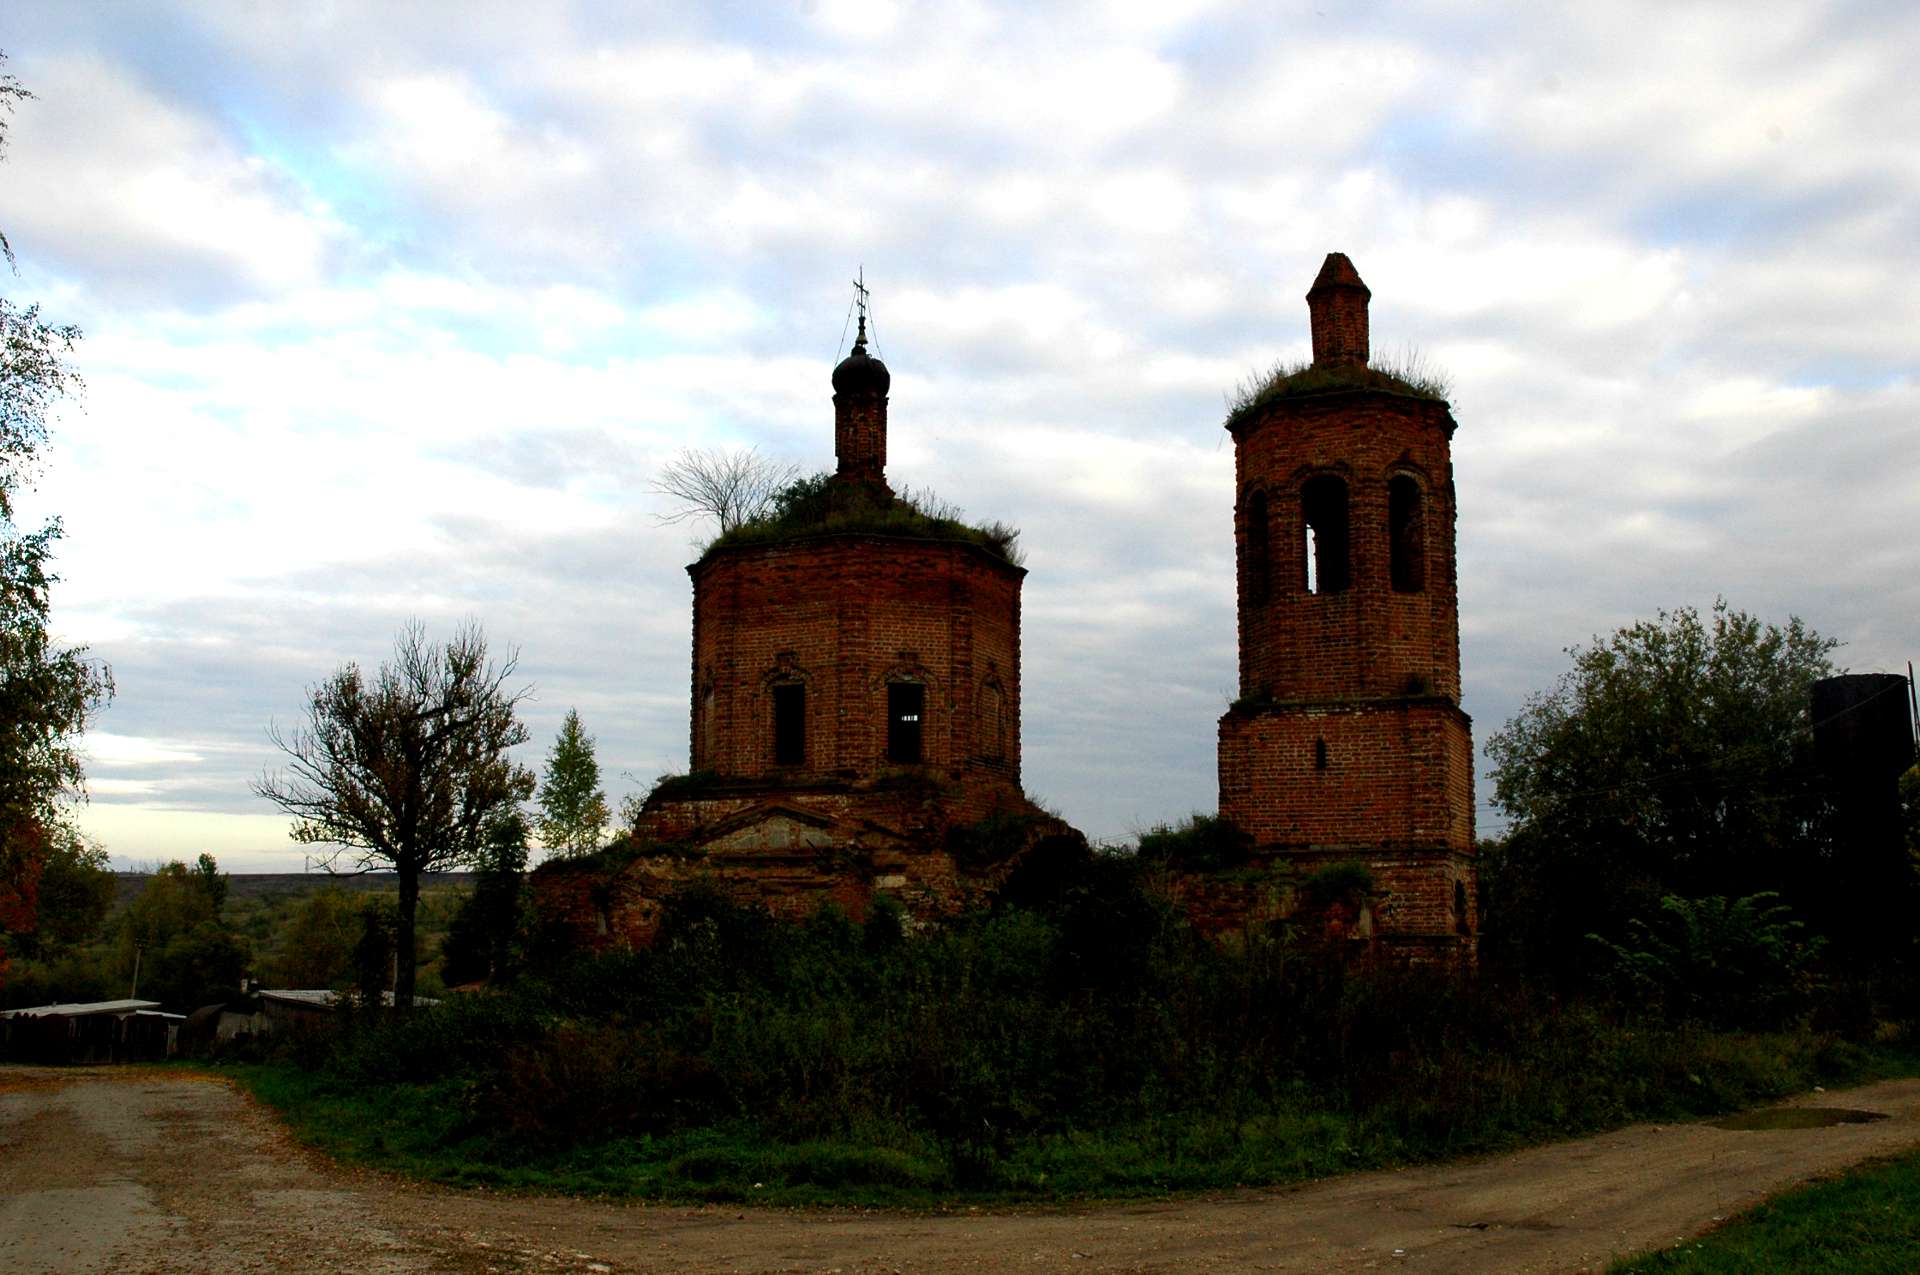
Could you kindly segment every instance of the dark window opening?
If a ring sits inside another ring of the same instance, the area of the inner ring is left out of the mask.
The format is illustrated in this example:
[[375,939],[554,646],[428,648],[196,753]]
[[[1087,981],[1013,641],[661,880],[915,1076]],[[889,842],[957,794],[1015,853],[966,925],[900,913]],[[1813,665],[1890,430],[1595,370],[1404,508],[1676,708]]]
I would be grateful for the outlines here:
[[1424,523],[1421,490],[1413,478],[1401,474],[1389,482],[1388,522],[1391,588],[1396,592],[1417,593],[1424,589]]
[[772,686],[773,709],[774,759],[775,765],[800,765],[805,763],[805,729],[806,687],[799,683],[786,683]]
[[1315,765],[1317,769],[1326,770],[1329,765],[1329,751],[1326,741],[1322,738],[1315,741]]
[[1247,575],[1247,597],[1250,604],[1257,605],[1267,603],[1270,593],[1270,525],[1268,500],[1265,494],[1256,492],[1247,501],[1245,513],[1246,523],[1245,532],[1247,551],[1246,567]]
[[888,690],[887,760],[894,763],[912,764],[922,760],[922,732],[925,703],[925,687],[918,683],[889,683]]
[[1344,591],[1349,585],[1348,520],[1348,498],[1346,484],[1337,476],[1326,474],[1309,479],[1302,488],[1302,506],[1305,535],[1306,592],[1319,594]]
[[1466,935],[1471,933],[1471,924],[1469,914],[1469,898],[1464,882],[1456,878],[1454,882],[1454,908],[1456,933]]

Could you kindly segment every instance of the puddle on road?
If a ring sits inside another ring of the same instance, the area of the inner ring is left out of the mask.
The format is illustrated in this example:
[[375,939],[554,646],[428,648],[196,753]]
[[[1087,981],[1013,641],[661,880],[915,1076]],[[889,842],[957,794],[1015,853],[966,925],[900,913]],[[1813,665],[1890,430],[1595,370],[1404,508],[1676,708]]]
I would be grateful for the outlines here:
[[1739,1131],[1795,1130],[1874,1122],[1887,1119],[1887,1114],[1865,1110],[1823,1107],[1795,1107],[1770,1109],[1743,1113],[1709,1122],[1716,1128]]

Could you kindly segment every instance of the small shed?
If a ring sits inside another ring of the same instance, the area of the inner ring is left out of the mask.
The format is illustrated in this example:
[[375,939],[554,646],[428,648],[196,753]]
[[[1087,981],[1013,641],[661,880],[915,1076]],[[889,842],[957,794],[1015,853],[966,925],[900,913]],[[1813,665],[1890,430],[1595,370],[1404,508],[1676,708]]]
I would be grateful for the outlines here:
[[56,1004],[0,1011],[0,1039],[8,1056],[50,1063],[126,1062],[168,1058],[177,1052],[183,1015],[161,1011],[159,1002],[127,999],[101,1002]]

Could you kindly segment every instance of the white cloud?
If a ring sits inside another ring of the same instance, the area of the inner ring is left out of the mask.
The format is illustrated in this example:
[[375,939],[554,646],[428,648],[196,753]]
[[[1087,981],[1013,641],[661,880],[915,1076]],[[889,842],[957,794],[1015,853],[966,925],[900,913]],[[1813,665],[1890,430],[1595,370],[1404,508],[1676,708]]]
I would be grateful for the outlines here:
[[580,703],[614,787],[684,765],[688,534],[652,524],[648,475],[680,445],[750,445],[813,468],[831,460],[829,372],[853,270],[865,265],[893,381],[893,476],[1025,527],[1027,782],[1102,836],[1211,803],[1213,718],[1235,690],[1226,393],[1247,371],[1308,352],[1304,295],[1326,250],[1349,251],[1372,288],[1375,350],[1418,346],[1454,378],[1466,696],[1483,738],[1561,666],[1560,649],[1662,606],[1729,600],[1776,617],[1798,609],[1866,664],[1897,663],[1919,604],[1914,413],[1920,163],[1905,69],[1920,55],[1920,16],[1797,6],[1513,11],[1494,24],[1449,4],[1279,19],[1256,4],[1073,6],[1035,10],[981,3],[911,8],[828,5],[753,22],[693,7],[604,15],[589,28],[543,11],[470,9],[177,10],[195,34],[164,74],[139,69],[106,11],[74,10],[17,71],[41,97],[13,117],[0,218],[23,258],[19,287],[85,324],[86,410],[62,413],[51,469],[29,508],[65,516],[56,622],[121,673],[92,808],[134,855],[161,853],[137,814],[177,805],[222,821],[217,844],[284,856],[284,823],[261,822],[245,781],[272,760],[261,728],[299,713],[301,689],[347,658],[377,662],[409,614],[440,624],[471,613],[525,650],[537,737]]
[[30,67],[37,100],[23,104],[9,127],[6,181],[0,184],[0,219],[18,251],[59,271],[85,273],[90,285],[115,299],[186,305],[211,294],[281,293],[319,280],[342,228],[330,209],[303,191],[267,157],[252,152],[213,122],[141,86],[121,68],[94,54],[37,59]]

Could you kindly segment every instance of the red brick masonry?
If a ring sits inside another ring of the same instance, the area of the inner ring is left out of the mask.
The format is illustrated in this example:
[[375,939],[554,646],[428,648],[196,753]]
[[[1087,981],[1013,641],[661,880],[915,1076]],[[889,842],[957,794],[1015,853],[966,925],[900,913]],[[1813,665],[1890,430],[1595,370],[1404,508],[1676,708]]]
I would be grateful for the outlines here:
[[[1358,930],[1391,946],[1450,950],[1471,960],[1475,894],[1471,735],[1460,699],[1454,487],[1449,444],[1456,425],[1445,402],[1363,380],[1368,351],[1367,290],[1344,255],[1331,254],[1309,298],[1317,371],[1353,370],[1352,384],[1273,398],[1252,415],[1229,423],[1236,447],[1236,540],[1241,699],[1219,720],[1219,812],[1252,836],[1260,864],[1285,868],[1273,881],[1295,882],[1335,862],[1363,863],[1377,891]],[[1284,915],[1288,886],[1259,887],[1261,872],[1243,870],[1214,881],[1183,880],[1169,887],[1208,928],[1226,928],[1234,918]],[[1309,588],[1308,524],[1317,519],[1316,542],[1333,545]]]

